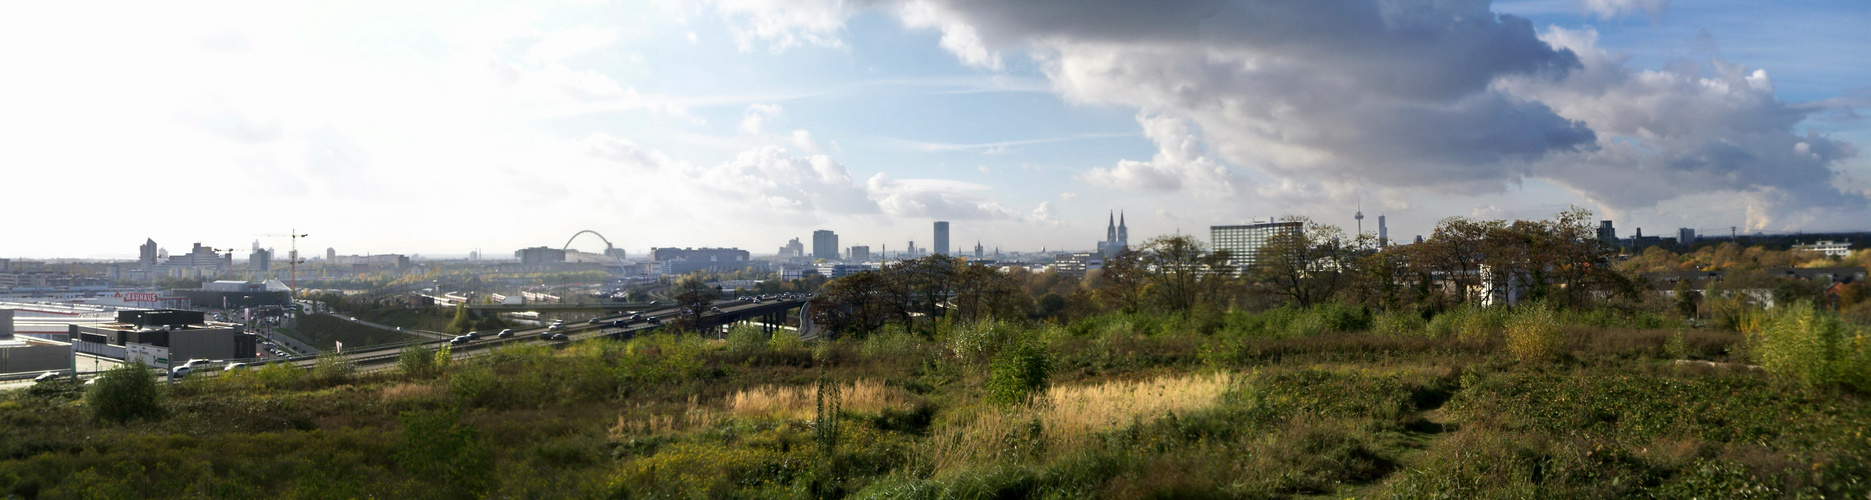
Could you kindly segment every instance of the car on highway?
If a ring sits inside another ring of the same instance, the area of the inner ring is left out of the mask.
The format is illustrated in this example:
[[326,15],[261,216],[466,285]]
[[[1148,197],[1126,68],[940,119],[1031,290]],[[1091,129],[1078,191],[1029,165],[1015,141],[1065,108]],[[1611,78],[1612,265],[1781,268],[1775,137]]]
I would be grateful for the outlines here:
[[598,324],[602,321],[598,318],[592,318],[587,321],[587,324]]
[[203,359],[191,359],[180,366],[192,368],[191,369],[200,367],[207,364],[214,362],[213,360]]
[[466,344],[472,341],[473,339],[464,335],[455,337],[449,340],[449,345],[461,345]]
[[232,363],[223,368],[223,372],[232,372],[241,370],[247,368],[249,364],[242,362],[235,362],[237,363]]
[[661,325],[663,321],[659,318],[653,316],[648,318],[648,323],[655,325]]
[[515,334],[512,329],[504,329],[499,332],[496,335],[497,338],[507,338],[511,337]]
[[569,337],[563,333],[552,333],[548,340],[560,341],[564,341],[569,339]]
[[711,307],[710,310],[711,312],[718,313],[722,310],[718,307]]
[[631,321],[637,321],[643,319],[643,315],[640,313],[633,313],[627,318]]
[[478,339],[481,335],[475,331],[471,331],[462,336],[472,339]]
[[171,376],[175,378],[183,378],[189,375],[195,370],[193,366],[183,366],[175,367],[171,372]]
[[66,376],[65,371],[49,371],[37,376],[33,379],[35,383],[44,382],[61,378]]

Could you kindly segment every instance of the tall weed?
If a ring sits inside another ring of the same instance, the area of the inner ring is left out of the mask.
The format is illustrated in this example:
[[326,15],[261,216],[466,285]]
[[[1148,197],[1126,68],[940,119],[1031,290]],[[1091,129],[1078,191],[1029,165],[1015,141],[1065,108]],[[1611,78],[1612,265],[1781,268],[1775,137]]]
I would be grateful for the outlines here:
[[1542,304],[1534,303],[1517,307],[1512,311],[1505,325],[1506,337],[1506,345],[1509,353],[1524,362],[1548,361],[1558,356],[1563,346],[1564,339],[1562,335],[1558,313]]
[[1767,318],[1759,333],[1748,335],[1749,348],[1756,361],[1768,370],[1810,385],[1825,385],[1840,383],[1871,393],[1871,343],[1863,329],[1847,322],[1835,313],[1816,309],[1809,303],[1803,301],[1774,311]]

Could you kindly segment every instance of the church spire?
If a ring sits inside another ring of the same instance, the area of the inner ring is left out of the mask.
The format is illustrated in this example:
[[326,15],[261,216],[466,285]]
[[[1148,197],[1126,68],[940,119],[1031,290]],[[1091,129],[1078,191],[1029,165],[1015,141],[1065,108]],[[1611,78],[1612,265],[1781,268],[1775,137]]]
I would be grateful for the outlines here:
[[1125,224],[1122,212],[1120,211],[1119,216],[1119,220],[1116,238],[1117,245],[1120,249],[1128,246],[1127,226]]
[[1118,240],[1117,225],[1115,219],[1115,212],[1114,210],[1109,221],[1107,231],[1107,242],[1114,242]]

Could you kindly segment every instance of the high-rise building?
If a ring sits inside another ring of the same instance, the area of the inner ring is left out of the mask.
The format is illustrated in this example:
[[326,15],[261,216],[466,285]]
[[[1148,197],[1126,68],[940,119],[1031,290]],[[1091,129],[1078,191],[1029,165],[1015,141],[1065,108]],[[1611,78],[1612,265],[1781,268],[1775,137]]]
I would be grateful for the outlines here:
[[260,273],[267,273],[271,268],[272,251],[268,250],[255,248],[251,253],[249,259],[249,266],[250,270]]
[[143,269],[148,270],[154,268],[157,262],[158,252],[158,245],[151,239],[147,239],[145,244],[139,246],[139,263]]
[[1694,229],[1690,228],[1679,228],[1678,244],[1683,245],[1688,245],[1694,243],[1697,237]]
[[940,255],[946,256],[950,254],[949,249],[949,223],[946,221],[936,221],[934,224],[934,253]]
[[817,230],[813,232],[813,251],[812,258],[819,259],[838,260],[840,255],[838,237],[835,233],[829,230]]
[[1601,224],[1597,230],[1597,238],[1602,242],[1606,244],[1615,246],[1619,244],[1615,229],[1611,220],[1601,220]]
[[860,263],[868,261],[870,258],[870,250],[868,246],[852,246],[849,250],[849,260]]
[[787,245],[781,247],[778,253],[778,257],[783,258],[795,258],[804,256],[804,246],[798,238],[792,238]]
[[1301,222],[1274,222],[1221,226],[1211,226],[1211,243],[1215,251],[1227,250],[1230,254],[1228,264],[1238,269],[1253,267],[1258,262],[1260,250],[1276,235],[1297,233],[1303,229]]
[[337,254],[334,248],[328,247],[326,254],[326,261],[329,263],[337,260]]
[[1388,238],[1386,222],[1386,216],[1380,215],[1378,218],[1378,243],[1380,248],[1388,246]]

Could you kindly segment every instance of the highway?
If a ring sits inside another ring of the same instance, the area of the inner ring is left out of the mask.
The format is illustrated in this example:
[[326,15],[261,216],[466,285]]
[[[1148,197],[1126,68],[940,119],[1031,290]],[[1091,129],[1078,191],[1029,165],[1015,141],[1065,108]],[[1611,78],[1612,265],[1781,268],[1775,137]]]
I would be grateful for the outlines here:
[[[673,306],[640,312],[646,318],[618,328],[612,322],[626,318],[628,314],[599,317],[600,323],[569,322],[556,331],[546,327],[516,330],[511,338],[494,338],[496,332],[482,332],[481,339],[451,347],[451,356],[457,360],[470,358],[490,353],[495,347],[526,342],[539,343],[544,342],[555,345],[601,338],[630,338],[642,332],[657,329],[682,316],[682,312]],[[361,371],[374,371],[394,368],[403,350],[411,346],[436,349],[449,344],[447,339],[440,339],[349,349],[340,356]],[[720,300],[711,304],[720,311],[704,314],[704,321],[725,319],[729,321],[757,318],[765,314],[799,308],[809,297],[799,296],[791,299],[773,299],[755,303],[736,300]],[[311,369],[319,362],[317,356],[298,356],[284,359],[235,359],[203,366],[191,378],[220,375],[226,365],[233,362],[260,363],[286,363],[298,368]],[[29,379],[0,383],[0,390],[14,389],[32,385]],[[569,338],[562,341],[541,340],[542,334],[563,333]],[[649,323],[648,318],[656,318],[664,324]],[[373,326],[383,326],[358,321]]]

